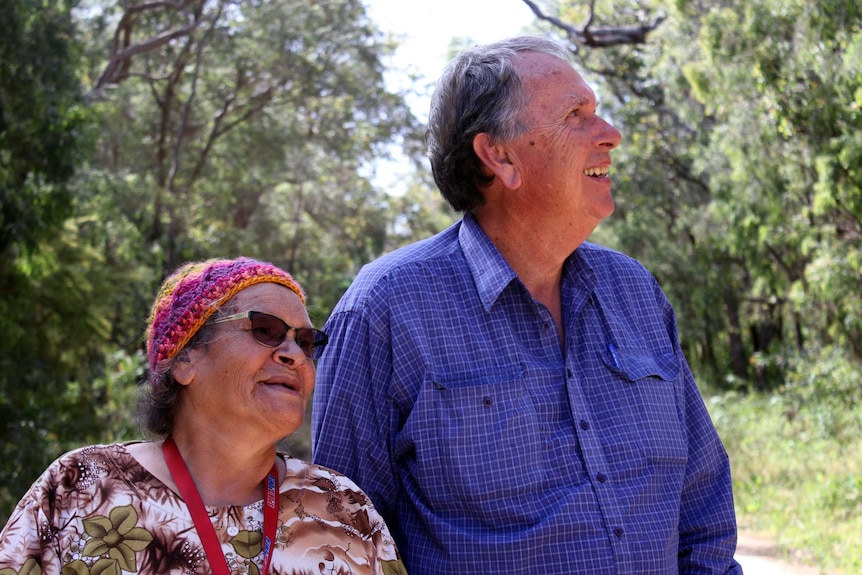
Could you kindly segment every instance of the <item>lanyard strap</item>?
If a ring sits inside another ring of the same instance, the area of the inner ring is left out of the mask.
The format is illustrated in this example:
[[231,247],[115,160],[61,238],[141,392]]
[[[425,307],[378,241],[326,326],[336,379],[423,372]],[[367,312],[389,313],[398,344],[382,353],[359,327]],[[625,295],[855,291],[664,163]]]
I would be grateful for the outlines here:
[[[214,575],[230,575],[226,559],[211,521],[188,469],[172,437],[168,437],[163,443],[162,449],[165,460],[182,497],[185,501],[202,542],[207,557]],[[264,490],[263,563],[262,575],[267,575],[272,556],[277,518],[277,489],[276,484],[277,470],[275,463],[267,476]]]

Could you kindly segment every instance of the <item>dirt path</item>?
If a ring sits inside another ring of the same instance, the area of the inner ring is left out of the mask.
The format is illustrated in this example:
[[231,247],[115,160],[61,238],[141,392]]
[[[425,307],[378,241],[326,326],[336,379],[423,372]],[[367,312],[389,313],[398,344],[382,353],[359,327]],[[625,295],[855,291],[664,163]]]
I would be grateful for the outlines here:
[[745,575],[832,575],[810,566],[794,565],[779,557],[774,544],[768,540],[749,533],[740,532],[738,541],[736,558],[742,567]]

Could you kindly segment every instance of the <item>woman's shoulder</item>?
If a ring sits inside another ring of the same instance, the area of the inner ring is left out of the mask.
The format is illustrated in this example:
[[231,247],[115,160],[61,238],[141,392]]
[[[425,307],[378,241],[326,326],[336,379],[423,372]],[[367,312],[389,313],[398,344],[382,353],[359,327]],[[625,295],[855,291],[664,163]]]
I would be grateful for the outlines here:
[[325,491],[361,491],[358,485],[348,477],[341,473],[332,469],[296,458],[282,453],[285,461],[286,474],[285,482],[290,483],[301,484],[305,487]]
[[403,568],[395,543],[384,521],[376,511],[368,497],[352,480],[337,471],[285,455],[286,476],[281,488],[281,511],[285,532],[285,538],[293,549],[301,551],[301,557],[297,557],[289,550],[276,560],[287,557],[296,572],[300,572],[296,565],[305,564],[310,568],[353,573],[403,573]]
[[67,502],[71,505],[79,504],[81,499],[88,500],[97,494],[101,497],[105,493],[117,491],[129,493],[135,493],[150,483],[159,483],[138,462],[127,449],[128,443],[113,443],[83,446],[66,452],[53,461],[33,484],[30,495],[37,499],[41,496]]
[[378,514],[371,500],[355,482],[341,473],[329,468],[290,457],[286,461],[286,476],[281,488],[282,496],[291,499],[295,497],[303,499],[306,506],[313,505],[325,513],[338,515],[342,512],[357,513],[367,513],[377,523]]
[[69,451],[57,457],[33,483],[18,505],[21,510],[28,509],[35,513],[44,513],[47,521],[54,525],[62,525],[75,518],[101,513],[121,501],[126,503],[137,498],[145,472],[128,453],[122,443],[83,446]]
[[119,461],[130,458],[123,444],[119,443],[111,444],[96,444],[79,447],[66,452],[57,457],[46,469],[43,478],[53,476],[61,475],[65,476],[70,473],[75,476],[83,475],[87,476],[94,475],[103,475],[116,466]]

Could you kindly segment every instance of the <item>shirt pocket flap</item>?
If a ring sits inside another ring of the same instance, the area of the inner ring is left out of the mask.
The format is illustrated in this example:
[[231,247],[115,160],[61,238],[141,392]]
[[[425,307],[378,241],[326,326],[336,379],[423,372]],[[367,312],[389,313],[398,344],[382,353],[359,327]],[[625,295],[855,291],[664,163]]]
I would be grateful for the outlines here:
[[654,355],[638,350],[615,349],[610,345],[607,352],[602,359],[607,367],[626,381],[633,382],[649,377],[653,377],[668,381],[673,381],[679,373],[680,365],[676,354],[671,353]]

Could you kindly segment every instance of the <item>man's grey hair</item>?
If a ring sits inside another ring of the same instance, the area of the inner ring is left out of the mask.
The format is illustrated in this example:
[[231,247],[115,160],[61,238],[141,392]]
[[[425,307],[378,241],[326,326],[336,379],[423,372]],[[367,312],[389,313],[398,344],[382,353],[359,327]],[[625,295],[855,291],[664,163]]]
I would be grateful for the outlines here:
[[526,52],[545,53],[567,61],[570,55],[565,48],[550,38],[531,35],[524,35],[464,50],[449,62],[437,83],[432,99],[426,135],[427,151],[435,181],[443,196],[453,208],[459,211],[469,211],[484,204],[483,188],[492,180],[483,170],[482,163],[473,150],[473,140],[479,133],[486,133],[492,143],[514,139],[523,134],[527,128],[520,120],[521,114],[529,99],[516,69],[517,60]]

